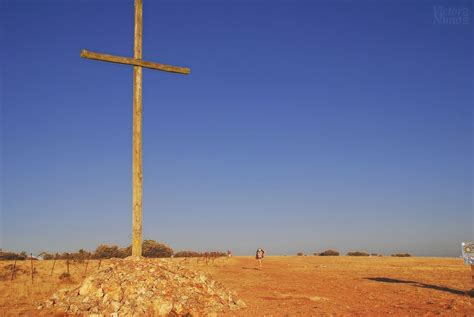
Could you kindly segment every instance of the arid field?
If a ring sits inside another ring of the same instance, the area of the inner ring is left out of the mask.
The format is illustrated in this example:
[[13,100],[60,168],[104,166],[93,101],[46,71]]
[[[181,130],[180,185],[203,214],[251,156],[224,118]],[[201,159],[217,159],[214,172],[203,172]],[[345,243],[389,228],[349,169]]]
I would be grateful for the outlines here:
[[[474,297],[464,293],[472,288],[470,267],[463,264],[461,259],[445,258],[348,257],[293,256],[265,257],[262,270],[257,269],[257,262],[251,257],[219,258],[208,263],[194,259],[169,259],[160,261],[174,261],[192,269],[202,271],[225,286],[236,291],[238,295],[247,305],[245,309],[234,312],[236,316],[402,316],[474,316]],[[38,305],[49,298],[56,290],[82,282],[85,277],[98,269],[99,261],[95,260],[85,263],[70,263],[71,280],[62,280],[58,277],[67,270],[65,261],[57,261],[51,275],[53,260],[49,261],[34,261],[35,274],[31,280],[31,261],[18,261],[16,265],[20,269],[11,281],[11,270],[7,266],[13,264],[13,261],[0,261],[1,280],[0,285],[0,316],[39,315]],[[42,310],[41,315],[50,315],[54,312]],[[101,262],[101,266],[107,265],[107,260]]]

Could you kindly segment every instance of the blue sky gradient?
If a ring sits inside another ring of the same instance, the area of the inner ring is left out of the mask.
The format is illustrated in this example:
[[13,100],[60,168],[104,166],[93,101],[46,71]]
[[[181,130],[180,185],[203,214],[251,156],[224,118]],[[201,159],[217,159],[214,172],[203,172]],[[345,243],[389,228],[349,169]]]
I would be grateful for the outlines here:
[[[424,256],[459,256],[461,240],[473,239],[473,22],[471,1],[225,1],[144,1],[143,59],[192,68],[190,77],[144,69],[143,100],[144,238],[165,242],[176,250],[232,250],[237,254],[252,254],[257,247],[264,247],[269,254],[311,253],[328,248],[384,253],[407,252]],[[131,179],[132,67],[80,59],[80,49],[126,56],[133,55],[133,1],[1,1],[1,111],[2,153],[1,249],[30,252],[93,249],[100,243],[128,245],[131,238]],[[445,24],[434,21],[434,6],[468,9],[468,24]]]

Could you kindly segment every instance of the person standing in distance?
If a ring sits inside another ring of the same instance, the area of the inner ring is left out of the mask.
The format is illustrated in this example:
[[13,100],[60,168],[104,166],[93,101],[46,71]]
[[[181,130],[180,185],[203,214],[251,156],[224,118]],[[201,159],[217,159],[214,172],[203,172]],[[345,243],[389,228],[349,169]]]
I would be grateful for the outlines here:
[[265,252],[262,248],[258,248],[256,252],[256,261],[257,259],[259,263],[259,267],[261,270],[262,266],[262,260],[264,257]]

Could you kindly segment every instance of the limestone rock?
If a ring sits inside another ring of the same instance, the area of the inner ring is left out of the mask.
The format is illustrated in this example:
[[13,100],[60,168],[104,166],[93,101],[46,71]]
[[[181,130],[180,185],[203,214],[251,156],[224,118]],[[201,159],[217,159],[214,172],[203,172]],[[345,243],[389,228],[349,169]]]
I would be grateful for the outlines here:
[[245,303],[237,297],[235,293],[225,288],[219,283],[210,279],[203,274],[187,269],[176,263],[164,260],[130,257],[126,259],[113,259],[109,265],[102,268],[88,277],[79,285],[56,292],[51,299],[39,305],[38,310],[48,309],[61,312],[86,315],[125,316],[137,315],[164,316],[212,316],[241,309],[246,307]]
[[79,290],[79,294],[85,296],[89,294],[90,293],[93,286],[92,283],[91,278],[86,278],[88,279],[85,279],[82,285]]

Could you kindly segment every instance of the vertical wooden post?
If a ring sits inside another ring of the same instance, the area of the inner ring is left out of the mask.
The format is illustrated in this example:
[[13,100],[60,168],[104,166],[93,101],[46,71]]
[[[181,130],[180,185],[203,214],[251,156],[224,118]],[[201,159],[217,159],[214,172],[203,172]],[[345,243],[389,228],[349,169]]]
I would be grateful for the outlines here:
[[70,274],[69,267],[69,253],[66,254],[66,259],[67,273]]
[[[133,148],[132,187],[133,221],[132,256],[142,256],[142,186],[143,182],[142,161],[142,67],[138,66],[134,66],[133,95]],[[135,15],[134,48],[134,58],[138,59],[142,59],[142,0],[135,0]]]
[[89,258],[86,259],[85,267],[84,276],[86,276],[88,266]]
[[100,269],[102,259],[99,259],[98,270]]
[[30,259],[31,263],[30,268],[31,266],[31,281],[33,285],[34,275],[33,260],[32,253],[30,253]]
[[56,259],[56,254],[53,261],[53,263],[52,268],[50,274],[50,276],[52,276],[55,265]]
[[16,255],[12,271],[11,280],[12,282],[16,273],[16,267],[17,257]]

